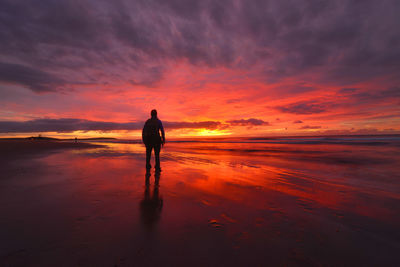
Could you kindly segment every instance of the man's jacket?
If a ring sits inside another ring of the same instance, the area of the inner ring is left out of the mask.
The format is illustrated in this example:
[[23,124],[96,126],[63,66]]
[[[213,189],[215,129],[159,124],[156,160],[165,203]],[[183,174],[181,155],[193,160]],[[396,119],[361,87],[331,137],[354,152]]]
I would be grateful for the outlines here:
[[[165,141],[165,135],[163,126],[161,121],[157,118],[152,118],[147,120],[143,128],[142,133],[142,138],[143,142],[146,146],[149,145],[156,145],[161,144],[164,139]],[[160,135],[160,130],[162,135],[161,137]]]

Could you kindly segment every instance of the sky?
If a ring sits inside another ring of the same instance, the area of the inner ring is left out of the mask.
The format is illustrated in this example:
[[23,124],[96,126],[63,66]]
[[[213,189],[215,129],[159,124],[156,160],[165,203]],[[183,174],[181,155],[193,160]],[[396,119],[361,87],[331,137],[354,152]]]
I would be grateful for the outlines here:
[[368,134],[400,134],[400,1],[396,0],[217,0],[140,0],[136,1],[78,0],[0,0],[0,136],[29,136],[35,134],[65,137],[109,137],[128,138],[140,136],[141,130],[152,109],[157,110],[167,132],[167,137],[206,136],[270,136],[293,135]]

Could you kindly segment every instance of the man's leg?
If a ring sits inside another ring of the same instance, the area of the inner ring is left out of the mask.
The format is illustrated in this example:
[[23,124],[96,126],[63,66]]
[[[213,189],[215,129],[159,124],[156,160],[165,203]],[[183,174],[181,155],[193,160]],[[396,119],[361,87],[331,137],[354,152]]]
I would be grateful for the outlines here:
[[159,156],[161,147],[161,144],[157,144],[154,147],[155,157],[156,165],[155,166],[156,170],[161,170],[160,165],[160,160]]
[[152,146],[150,145],[146,145],[146,169],[149,170],[151,169],[151,165],[150,162],[151,158]]

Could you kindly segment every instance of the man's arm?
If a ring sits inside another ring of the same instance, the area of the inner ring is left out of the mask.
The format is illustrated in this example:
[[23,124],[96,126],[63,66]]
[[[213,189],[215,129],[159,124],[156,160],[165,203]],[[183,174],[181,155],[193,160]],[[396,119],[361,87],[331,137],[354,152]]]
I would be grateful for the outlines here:
[[164,146],[165,142],[165,134],[163,126],[161,120],[159,120],[159,127],[161,131],[162,137],[162,143]]

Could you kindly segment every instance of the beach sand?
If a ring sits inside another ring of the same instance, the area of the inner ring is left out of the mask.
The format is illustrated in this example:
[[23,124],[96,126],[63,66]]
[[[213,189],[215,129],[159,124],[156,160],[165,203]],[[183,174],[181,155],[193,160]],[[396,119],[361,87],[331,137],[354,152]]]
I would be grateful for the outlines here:
[[23,157],[31,155],[45,152],[45,153],[58,150],[67,149],[73,149],[92,148],[99,147],[102,145],[96,145],[88,143],[82,142],[67,141],[47,140],[41,140],[19,139],[0,139],[0,161],[3,162],[7,161],[11,157]]
[[376,142],[349,144],[344,142],[331,144],[303,142],[247,143],[183,142],[167,143],[161,154],[163,172],[158,175],[153,170],[146,176],[143,145],[130,142],[102,142],[82,143],[35,140],[11,141],[0,141],[1,178],[0,183],[0,266],[187,266],[326,266],[399,266],[400,235],[399,231],[400,219],[399,161],[400,151],[398,143]]

